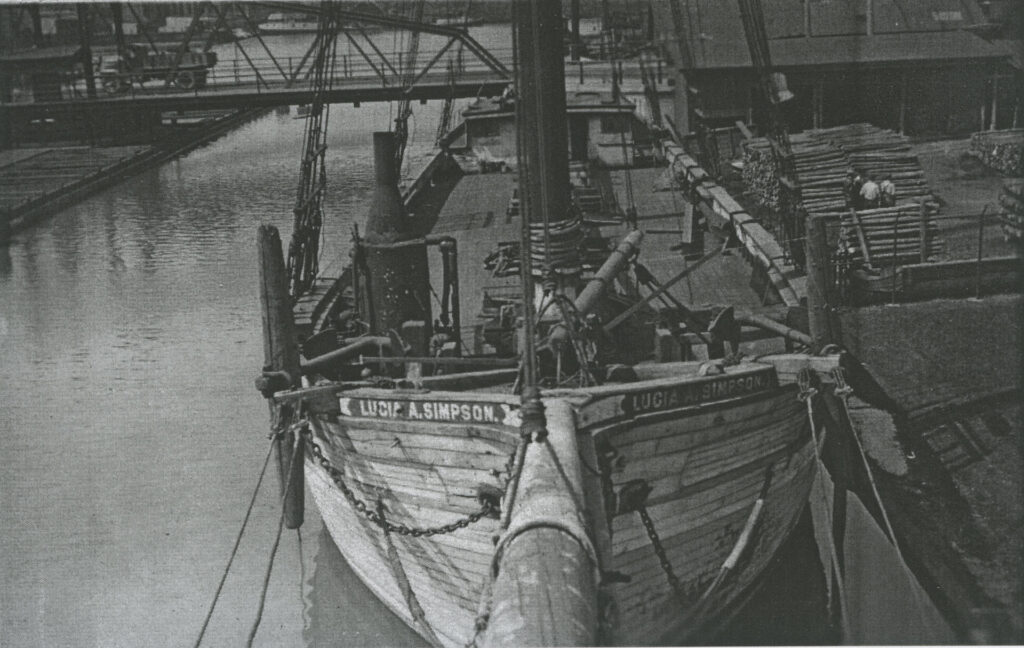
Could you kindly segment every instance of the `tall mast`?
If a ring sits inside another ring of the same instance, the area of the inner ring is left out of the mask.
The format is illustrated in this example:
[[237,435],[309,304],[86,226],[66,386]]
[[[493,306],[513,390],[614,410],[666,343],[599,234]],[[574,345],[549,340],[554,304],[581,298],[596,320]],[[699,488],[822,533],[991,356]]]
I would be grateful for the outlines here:
[[561,275],[578,272],[579,264],[576,244],[580,235],[579,220],[572,210],[569,176],[564,67],[561,63],[563,57],[562,20],[560,2],[552,0],[515,0],[518,99],[517,103],[519,148],[521,157],[519,176],[523,207],[535,242],[533,253],[533,270],[535,275],[553,271]]

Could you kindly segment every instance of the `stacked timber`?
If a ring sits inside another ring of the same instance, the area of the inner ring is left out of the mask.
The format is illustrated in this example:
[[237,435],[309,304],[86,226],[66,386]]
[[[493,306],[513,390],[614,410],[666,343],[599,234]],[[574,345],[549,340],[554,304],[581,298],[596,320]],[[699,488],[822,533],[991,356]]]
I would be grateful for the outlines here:
[[918,159],[912,151],[908,137],[888,129],[883,129],[864,122],[813,131],[814,136],[828,141],[845,153],[852,167],[866,177],[879,181],[888,176],[897,187],[897,200],[927,204],[932,211],[936,211],[938,206]]
[[1009,129],[996,131],[983,131],[972,134],[969,151],[987,166],[1006,174],[1018,177],[1024,175],[1024,129]]
[[[843,181],[850,164],[842,152],[827,142],[820,141],[810,132],[794,134],[790,139],[795,174],[800,186],[805,208],[810,212],[844,208]],[[744,142],[744,154],[743,177],[747,192],[753,195],[758,204],[773,209],[779,208],[781,196],[780,172],[770,142],[765,138],[757,138]]]
[[930,219],[928,210],[913,204],[902,204],[898,206],[830,214],[839,219],[842,225],[840,240],[841,251],[851,264],[875,268],[897,265],[924,263],[936,260],[945,250],[945,241],[938,236],[936,223]]
[[810,214],[814,214],[845,209],[847,204],[844,188],[845,177],[849,167],[849,161],[843,151],[827,142],[818,141],[813,131],[802,134],[804,138],[793,138],[800,143],[793,146],[795,178],[800,185],[803,208]]
[[[809,130],[792,136],[791,142],[796,178],[800,186],[804,209],[812,214],[843,210],[847,207],[843,186],[847,172],[854,169],[876,181],[889,176],[897,187],[898,202],[925,203],[931,211],[937,211],[938,206],[918,159],[911,149],[908,138],[893,131],[864,123],[829,128]],[[766,138],[755,138],[744,143],[744,157],[743,178],[747,192],[753,195],[759,204],[773,209],[779,207],[780,188],[778,167],[771,146]]]
[[774,209],[779,207],[780,189],[778,170],[770,144],[766,138],[756,138],[744,141],[743,146],[743,162],[742,177],[747,193],[751,194],[759,205]]
[[1024,181],[1017,181],[1005,182],[1000,193],[999,202],[1001,208],[1000,219],[1004,235],[1007,240],[1020,240],[1022,236],[1022,229],[1024,229]]

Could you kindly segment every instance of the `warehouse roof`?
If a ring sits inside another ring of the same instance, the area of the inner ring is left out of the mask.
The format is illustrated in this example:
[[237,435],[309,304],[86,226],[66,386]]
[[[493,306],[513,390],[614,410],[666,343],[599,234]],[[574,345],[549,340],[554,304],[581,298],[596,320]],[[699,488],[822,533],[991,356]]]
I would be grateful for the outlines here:
[[[935,60],[958,61],[1008,58],[1009,53],[1004,46],[988,42],[964,29],[982,21],[983,17],[973,0],[873,0],[869,16],[862,0],[810,0],[806,3],[781,0],[765,0],[765,18],[773,64],[782,67],[862,64],[883,65],[908,64]],[[714,0],[675,0],[679,3],[683,42],[688,48],[695,69],[750,68],[751,62],[737,3]],[[868,19],[871,23],[873,35],[867,35]]]

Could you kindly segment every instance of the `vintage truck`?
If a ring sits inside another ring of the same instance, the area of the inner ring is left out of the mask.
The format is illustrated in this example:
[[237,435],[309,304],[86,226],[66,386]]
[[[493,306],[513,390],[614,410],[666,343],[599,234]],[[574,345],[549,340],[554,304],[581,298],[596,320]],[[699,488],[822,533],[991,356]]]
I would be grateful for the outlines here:
[[125,48],[119,56],[105,60],[101,63],[99,75],[104,88],[108,93],[115,94],[127,91],[133,85],[156,79],[168,80],[180,89],[189,90],[206,87],[208,70],[217,64],[217,55],[213,52],[192,52],[187,50],[179,55],[174,51],[154,51],[143,45],[134,44]]

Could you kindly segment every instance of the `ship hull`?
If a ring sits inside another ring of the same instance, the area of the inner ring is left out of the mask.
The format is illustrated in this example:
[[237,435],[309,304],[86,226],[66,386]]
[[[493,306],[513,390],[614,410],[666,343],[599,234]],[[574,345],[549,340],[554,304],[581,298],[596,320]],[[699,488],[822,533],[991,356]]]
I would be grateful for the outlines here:
[[[778,385],[773,368],[745,365],[723,377],[709,379],[693,375],[562,393],[544,399],[550,409],[554,400],[565,400],[573,410],[580,447],[594,450],[596,466],[582,459],[594,488],[588,489],[583,516],[594,523],[589,531],[605,572],[616,574],[615,582],[601,585],[612,604],[604,606],[602,640],[620,646],[706,638],[700,632],[733,613],[797,523],[817,469],[806,409],[793,385]],[[310,419],[314,439],[348,488],[371,511],[382,505],[386,519],[397,526],[434,527],[462,519],[480,508],[478,493],[506,491],[518,439],[517,397],[496,393],[428,392],[412,395],[359,390],[339,395],[339,407],[330,406]],[[476,639],[479,603],[486,595],[501,525],[494,515],[449,533],[418,537],[392,532],[385,535],[379,525],[357,510],[320,463],[309,458],[305,467],[310,490],[336,545],[358,575],[382,602],[422,635],[445,646],[463,646]],[[623,484],[641,479],[652,488],[644,507],[678,584],[674,589],[638,510],[614,503]],[[730,397],[698,402],[702,385],[722,384],[735,374],[769,379],[772,384]],[[722,574],[727,558],[738,551],[740,560]],[[746,543],[739,537],[753,523]]]

